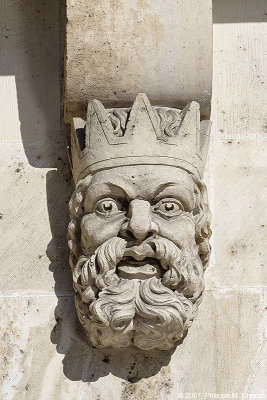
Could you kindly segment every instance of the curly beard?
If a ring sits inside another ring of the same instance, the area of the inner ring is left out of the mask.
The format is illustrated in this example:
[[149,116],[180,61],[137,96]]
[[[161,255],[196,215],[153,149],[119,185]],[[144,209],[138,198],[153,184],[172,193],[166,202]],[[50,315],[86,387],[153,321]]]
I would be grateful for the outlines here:
[[[204,289],[203,272],[203,266],[198,256],[193,257],[184,253],[172,242],[167,239],[159,237],[147,240],[140,246],[135,246],[129,249],[125,240],[115,237],[102,244],[91,257],[81,256],[78,261],[73,272],[74,286],[76,293],[76,304],[79,320],[84,326],[87,338],[95,347],[116,348],[135,346],[144,350],[156,348],[163,350],[171,349],[176,341],[180,340],[184,337],[194,318]],[[138,278],[128,279],[119,276],[118,267],[125,256],[133,253],[137,255],[141,252],[144,257],[151,257],[160,263],[160,274],[142,279]]]

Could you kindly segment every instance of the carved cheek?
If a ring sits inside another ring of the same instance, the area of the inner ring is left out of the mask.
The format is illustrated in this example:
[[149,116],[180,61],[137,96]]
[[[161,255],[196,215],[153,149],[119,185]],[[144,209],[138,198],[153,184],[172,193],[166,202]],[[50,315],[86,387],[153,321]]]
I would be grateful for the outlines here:
[[81,239],[82,247],[84,254],[89,256],[93,254],[98,247],[100,245],[110,238],[118,235],[120,229],[125,217],[121,215],[111,218],[102,218],[94,213],[83,216],[81,223]]
[[197,247],[195,240],[195,225],[194,221],[190,218],[181,216],[176,219],[172,220],[163,220],[158,223],[160,229],[159,234],[164,237],[172,241],[180,248],[185,251],[188,251],[192,253],[196,253]]

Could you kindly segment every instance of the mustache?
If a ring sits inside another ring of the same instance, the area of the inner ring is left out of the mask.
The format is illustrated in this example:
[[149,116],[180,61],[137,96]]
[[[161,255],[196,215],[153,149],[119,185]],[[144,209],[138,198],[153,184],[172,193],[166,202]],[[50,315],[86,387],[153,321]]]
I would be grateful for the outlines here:
[[191,257],[183,251],[171,241],[162,237],[150,238],[144,241],[141,245],[128,247],[128,244],[123,238],[115,237],[108,240],[100,246],[91,257],[81,256],[76,264],[73,275],[75,287],[79,291],[83,301],[89,305],[95,299],[99,291],[116,284],[120,279],[116,272],[117,266],[122,259],[130,257],[140,262],[147,257],[153,258],[159,262],[164,272],[160,282],[167,288],[181,293],[186,297],[190,299],[193,303],[199,300],[204,289],[203,276],[203,270],[201,262],[197,257]]

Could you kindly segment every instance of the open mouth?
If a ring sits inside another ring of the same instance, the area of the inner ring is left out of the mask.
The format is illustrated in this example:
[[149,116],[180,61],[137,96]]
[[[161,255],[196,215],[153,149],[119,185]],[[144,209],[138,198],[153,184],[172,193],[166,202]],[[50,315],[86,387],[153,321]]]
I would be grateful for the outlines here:
[[158,260],[154,258],[146,257],[141,260],[137,260],[133,257],[129,256],[126,256],[118,263],[117,268],[118,272],[117,273],[119,277],[127,279],[144,279],[152,277],[161,277],[163,270]]

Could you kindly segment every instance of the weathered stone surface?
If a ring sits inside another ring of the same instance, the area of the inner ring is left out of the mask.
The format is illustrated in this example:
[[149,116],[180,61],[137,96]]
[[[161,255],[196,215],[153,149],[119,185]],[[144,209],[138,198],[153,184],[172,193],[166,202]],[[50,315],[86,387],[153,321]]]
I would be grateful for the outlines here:
[[193,100],[201,103],[202,113],[209,117],[212,75],[212,13],[210,0],[169,0],[165,2],[158,0],[132,0],[128,1],[96,0],[92,1],[82,0],[67,0],[66,48],[65,117],[66,121],[71,122],[71,116],[82,116],[86,111],[88,100],[99,99],[108,107],[126,107],[131,105],[138,92],[146,92],[153,104],[180,107]]
[[266,92],[267,88],[266,71],[266,39],[267,31],[266,0],[253,1],[247,0],[226,1],[213,0],[214,23],[213,27],[214,43],[213,72],[212,111],[213,131],[216,136],[227,140],[238,139],[247,139],[266,138],[267,130],[267,101]]
[[251,393],[260,394],[266,397],[266,387],[267,365],[267,290],[265,289],[262,291],[261,306],[263,310],[262,326],[260,328],[261,341],[258,347],[258,353],[256,357],[255,367],[250,377],[249,382],[247,386],[249,392]]
[[179,393],[201,392],[200,400],[205,399],[205,393],[243,393],[247,391],[248,377],[259,369],[258,349],[262,342],[262,325],[261,291],[256,289],[243,291],[229,290],[218,290],[206,292],[199,314],[182,344],[173,352],[153,351],[149,354],[138,350],[103,350],[89,348],[76,320],[73,297],[61,297],[57,298],[44,296],[23,298],[6,297],[1,299],[1,334],[0,349],[3,362],[1,373],[1,399],[20,400],[22,395],[25,400],[39,399],[44,400],[64,399],[82,400],[88,398],[109,399],[113,400],[160,399],[176,400]]
[[[60,44],[60,22],[61,18],[59,1],[39,0],[26,0],[22,2],[14,0],[1,2],[1,44],[0,85],[1,89],[0,104],[1,113],[0,142],[15,142],[23,140],[25,143],[41,141],[54,141],[60,134],[60,59],[62,55]],[[32,156],[31,152],[25,147],[28,156]]]
[[264,286],[267,282],[266,267],[267,253],[265,244],[267,235],[267,211],[266,207],[267,191],[267,174],[266,141],[216,141],[214,143],[213,165],[214,177],[213,189],[214,203],[213,229],[214,233],[213,240],[214,255],[213,274],[210,285],[231,287],[254,286]]
[[[1,162],[0,166],[1,180],[0,207],[0,219],[1,235],[0,248],[1,258],[0,281],[0,291],[7,292],[28,291],[32,293],[51,292],[72,293],[72,287],[68,265],[68,251],[66,243],[66,236],[68,221],[68,202],[71,191],[71,177],[63,141],[57,144],[28,144],[28,149],[32,155],[32,161],[37,168],[33,168],[28,162],[22,144],[1,144],[0,155]],[[56,168],[50,169],[43,167],[52,164]]]

